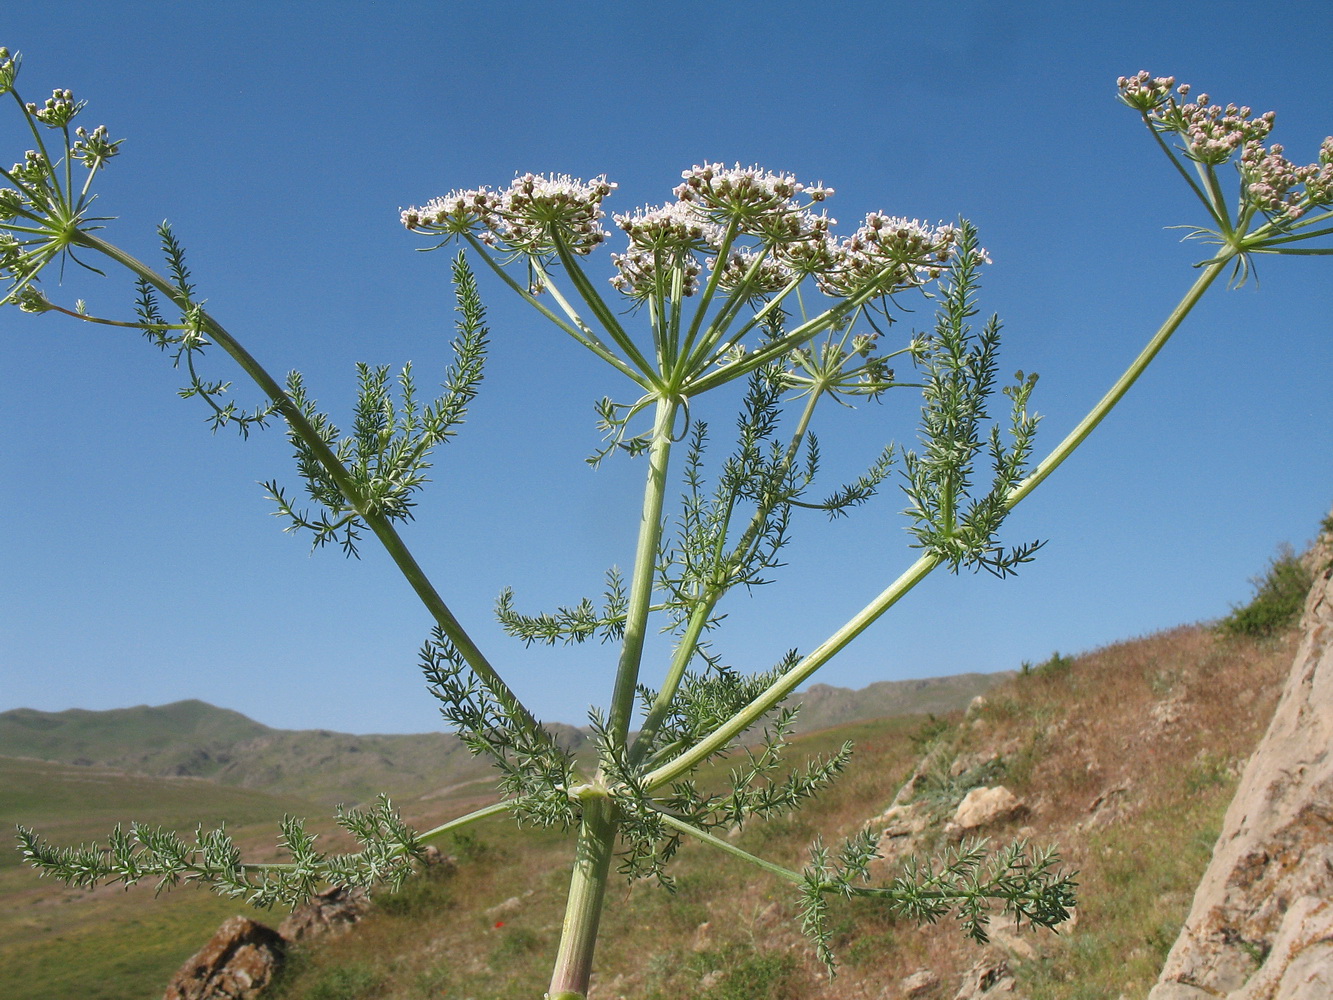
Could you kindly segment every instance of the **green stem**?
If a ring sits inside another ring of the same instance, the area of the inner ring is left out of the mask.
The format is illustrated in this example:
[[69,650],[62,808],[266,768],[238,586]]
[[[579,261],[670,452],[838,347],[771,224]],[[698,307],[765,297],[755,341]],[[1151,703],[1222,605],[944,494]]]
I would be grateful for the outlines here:
[[[892,269],[887,268],[860,291],[801,325],[785,336],[766,345],[737,363],[711,372],[688,385],[686,391],[689,396],[699,395],[743,375],[806,343],[823,330],[833,326],[842,318],[884,292],[878,288],[877,282]],[[748,329],[799,283],[794,281],[774,300],[769,302],[745,328]],[[729,342],[734,342],[738,333]]]
[[713,269],[709,276],[687,333],[685,341],[677,356],[689,356],[706,314],[716,293],[727,260],[739,228],[738,220],[733,217],[728,223],[716,256],[717,264]]
[[751,315],[739,329],[728,335],[728,331],[747,301],[743,293],[750,280],[758,273],[765,257],[760,255],[720,310],[718,315],[706,332],[705,336],[690,354],[684,370],[688,376],[707,370],[713,362],[722,356],[752,330],[763,322],[768,315],[781,306],[788,296],[797,291],[804,278],[798,275],[790,280],[787,285]]
[[57,305],[48,301],[48,311],[56,312],[85,322],[116,327],[137,329],[143,331],[159,332],[169,330],[187,330],[188,326],[181,324],[155,324],[140,322],[119,321],[98,317],[85,313],[80,313]]
[[583,809],[561,937],[548,994],[548,1000],[586,1000],[591,975],[593,958],[616,835],[615,807],[610,797],[604,793],[583,797]]
[[657,374],[631,338],[621,325],[610,308],[593,286],[558,232],[552,232],[552,238],[559,258],[566,269],[575,288],[606,331],[625,353],[629,360],[647,380],[657,379]]
[[562,319],[538,300],[532,293],[518,283],[493,257],[476,237],[469,233],[464,236],[474,250],[501,279],[521,298],[560,329],[567,333],[577,342],[645,389],[651,389],[651,383],[615,354],[584,325],[581,330]]
[[[725,591],[711,590],[701,595],[695,606],[667,674],[632,748],[629,759],[631,764],[640,763],[650,751],[657,732],[668,711],[695,651],[702,631]],[[808,431],[815,407],[824,389],[821,384],[811,388],[807,401],[784,456],[784,469],[789,471],[799,453],[801,444]],[[734,558],[742,563],[746,558],[746,550],[755,544],[765,518],[772,508],[761,506],[756,512],[734,551]],[[722,547],[731,517],[730,507],[717,546]],[[720,550],[714,557],[716,562],[721,563]]]
[[649,453],[649,468],[645,488],[642,515],[626,613],[626,625],[609,716],[608,730],[614,745],[623,746],[630,726],[648,621],[662,530],[662,517],[673,426],[679,403],[675,397],[659,397],[656,402],[655,419]]
[[1055,470],[1090,434],[1120,400],[1148,366],[1216,278],[1220,275],[1230,260],[1230,256],[1209,264],[1154,336],[1106,394],[1054,450],[1047,455],[1031,473],[1011,491],[1006,501],[1006,507],[1011,510]]
[[684,776],[757,722],[875,621],[935,568],[942,559],[937,555],[929,553],[922,556],[890,586],[812,652],[788,670],[747,706],[698,744],[670,762],[644,775],[643,784],[645,790],[652,791]]
[[[205,311],[200,310],[201,321],[208,334],[274,403],[276,409],[317,458],[341,491],[371,529],[432,617],[457,648],[472,670],[492,692],[513,700],[521,715],[520,722],[531,731],[540,725],[504,682],[453,614],[388,519],[373,511],[368,510],[346,468],[284,389],[234,337]],[[151,284],[183,309],[194,305],[183,299],[174,285],[158,273],[119,248],[87,233],[79,232],[75,241],[112,259]]]
[[780,878],[799,884],[805,881],[803,876],[799,873],[745,851],[729,841],[711,834],[677,818],[659,809],[655,809],[664,824],[760,868]]
[[418,835],[418,840],[424,842],[438,837],[453,830],[486,818],[508,812],[513,803],[507,800],[503,800],[459,817]]
[[713,591],[708,591],[700,596],[692,611],[686,629],[679,642],[663,683],[652,704],[628,757],[630,765],[638,765],[649,753],[658,731],[669,710],[676,693],[697,648],[700,636],[721,594]]

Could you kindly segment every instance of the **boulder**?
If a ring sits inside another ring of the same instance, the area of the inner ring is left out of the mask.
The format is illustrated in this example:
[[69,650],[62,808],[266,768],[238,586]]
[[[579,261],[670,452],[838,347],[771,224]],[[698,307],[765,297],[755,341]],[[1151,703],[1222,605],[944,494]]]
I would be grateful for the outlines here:
[[1026,812],[1026,806],[1004,786],[974,788],[965,797],[959,805],[952,820],[952,825],[959,831],[964,832],[1006,821]]
[[364,888],[333,887],[313,896],[304,904],[292,912],[279,926],[279,935],[291,943],[326,934],[342,932],[360,920],[370,908],[370,897]]
[[1302,617],[1303,637],[1270,727],[1246,766],[1207,871],[1196,892],[1190,913],[1149,1000],[1313,1000],[1333,997],[1333,539],[1326,535],[1313,554],[1318,572]]
[[282,963],[284,955],[284,940],[274,929],[238,915],[225,921],[207,944],[179,969],[166,990],[164,1000],[252,1000],[267,986]]
[[899,987],[902,996],[908,1000],[920,1000],[936,991],[940,983],[940,978],[935,972],[929,969],[922,969],[902,980]]

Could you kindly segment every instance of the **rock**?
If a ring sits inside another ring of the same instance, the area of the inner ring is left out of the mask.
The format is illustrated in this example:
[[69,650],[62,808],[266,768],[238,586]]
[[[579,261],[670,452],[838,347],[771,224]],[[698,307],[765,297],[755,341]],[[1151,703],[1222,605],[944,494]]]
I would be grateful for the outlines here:
[[975,753],[959,755],[949,766],[949,774],[953,777],[959,777],[969,772],[982,772],[988,769],[996,768],[1000,763],[1001,755],[993,751],[979,751]]
[[902,996],[908,1000],[920,1000],[936,989],[940,983],[940,977],[930,969],[922,969],[902,980],[899,987]]
[[334,887],[313,896],[304,904],[292,912],[279,926],[279,935],[291,943],[326,934],[343,932],[362,918],[371,906],[368,892],[363,888]]
[[1008,922],[992,922],[987,931],[992,943],[1006,952],[1015,966],[1036,957],[1037,952],[1031,941]]
[[697,925],[691,944],[691,950],[695,952],[701,952],[707,950],[712,944],[711,922],[705,921]]
[[485,911],[486,915],[493,917],[515,913],[522,909],[523,903],[519,897],[515,896],[507,899],[498,904],[489,908]]
[[1025,805],[1004,786],[972,789],[959,805],[952,820],[952,825],[963,832],[998,823],[1015,817],[1026,811]]
[[1237,1000],[1326,1000],[1333,995],[1333,901],[1306,896],[1295,901],[1286,911],[1269,953],[1261,967],[1236,996]]
[[438,848],[432,845],[427,845],[423,851],[422,859],[428,868],[438,868],[443,871],[452,872],[457,868],[457,860],[455,856],[442,853]]
[[923,803],[914,803],[906,805],[895,805],[871,822],[870,827],[881,827],[881,832],[877,847],[879,858],[872,864],[876,877],[888,876],[901,858],[916,851],[918,847],[918,838],[931,826],[931,818],[928,810]]
[[928,810],[924,809],[920,802],[909,805],[894,805],[871,823],[882,827],[884,836],[893,838],[915,836],[925,831],[930,826],[930,818]]
[[1127,804],[1131,783],[1127,781],[1119,785],[1106,789],[1091,802],[1088,808],[1090,816],[1086,824],[1086,829],[1096,829],[1119,821],[1127,815]]
[[267,986],[282,963],[284,955],[284,940],[273,929],[239,915],[226,920],[206,945],[182,965],[167,988],[163,1000],[252,1000]]
[[1009,971],[1007,961],[989,950],[964,976],[960,989],[953,1000],[1019,1000],[1015,991],[1016,981]]
[[1156,704],[1151,711],[1152,728],[1159,733],[1174,726],[1183,718],[1186,713],[1183,696],[1177,693]]
[[1195,894],[1191,910],[1149,1000],[1324,1000],[1333,995],[1333,564],[1333,539],[1326,534],[1315,550],[1316,580],[1308,596],[1302,621],[1303,637],[1272,721],[1256,752],[1246,765],[1236,795],[1229,806],[1211,862]]

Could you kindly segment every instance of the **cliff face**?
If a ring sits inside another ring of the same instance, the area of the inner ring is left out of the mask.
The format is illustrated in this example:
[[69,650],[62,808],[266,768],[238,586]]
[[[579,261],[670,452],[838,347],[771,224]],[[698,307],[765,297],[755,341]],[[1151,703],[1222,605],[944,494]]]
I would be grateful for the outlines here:
[[1326,534],[1310,555],[1316,576],[1302,618],[1303,638],[1273,720],[1243,774],[1208,869],[1196,893],[1190,914],[1148,1000],[1327,1000],[1333,996],[1333,536]]

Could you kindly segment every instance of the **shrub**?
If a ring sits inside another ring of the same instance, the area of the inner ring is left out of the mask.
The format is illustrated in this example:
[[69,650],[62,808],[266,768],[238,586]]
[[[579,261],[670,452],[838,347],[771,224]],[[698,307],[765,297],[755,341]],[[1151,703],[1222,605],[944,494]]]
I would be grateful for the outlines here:
[[1299,617],[1307,594],[1313,582],[1313,574],[1289,546],[1283,545],[1272,560],[1264,576],[1253,580],[1255,594],[1247,605],[1235,607],[1232,612],[1218,623],[1217,628],[1223,635],[1261,638],[1270,636],[1293,625]]

